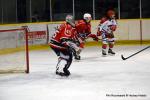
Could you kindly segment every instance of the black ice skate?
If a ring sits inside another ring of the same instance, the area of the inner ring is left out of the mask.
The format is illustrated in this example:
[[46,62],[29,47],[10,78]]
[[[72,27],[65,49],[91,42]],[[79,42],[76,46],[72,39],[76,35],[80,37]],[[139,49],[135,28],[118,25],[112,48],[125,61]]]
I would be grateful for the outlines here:
[[63,76],[69,76],[70,75],[70,71],[69,70],[64,68],[63,71],[65,72],[60,72],[56,71],[56,75]]
[[68,69],[64,68],[63,70],[66,76],[69,76],[70,75],[70,71]]
[[116,52],[112,51],[112,49],[109,49],[108,52],[108,54],[115,55],[115,53]]
[[76,60],[80,60],[81,58],[81,56],[76,56],[74,57]]
[[68,75],[68,73],[58,72],[56,70],[56,75],[63,76],[69,76],[70,75],[70,71]]

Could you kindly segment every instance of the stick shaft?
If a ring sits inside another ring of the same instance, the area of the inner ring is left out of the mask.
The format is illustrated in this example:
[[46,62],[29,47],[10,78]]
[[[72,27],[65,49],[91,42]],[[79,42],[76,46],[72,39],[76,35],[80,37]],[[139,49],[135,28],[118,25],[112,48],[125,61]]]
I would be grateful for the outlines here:
[[150,46],[148,46],[143,49],[129,56],[123,59],[125,59],[125,60],[141,52],[149,48],[150,48]]

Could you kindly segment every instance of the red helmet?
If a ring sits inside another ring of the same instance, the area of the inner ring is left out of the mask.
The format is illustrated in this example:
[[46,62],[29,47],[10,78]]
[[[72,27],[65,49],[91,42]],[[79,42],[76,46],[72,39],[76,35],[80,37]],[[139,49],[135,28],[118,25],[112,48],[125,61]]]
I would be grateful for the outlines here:
[[107,16],[110,18],[115,18],[115,11],[113,10],[108,10],[107,12]]

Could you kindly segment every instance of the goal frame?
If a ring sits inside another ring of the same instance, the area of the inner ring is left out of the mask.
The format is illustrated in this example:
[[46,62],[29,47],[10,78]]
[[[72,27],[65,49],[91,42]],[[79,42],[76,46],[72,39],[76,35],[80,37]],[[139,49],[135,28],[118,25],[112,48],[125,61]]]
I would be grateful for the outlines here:
[[26,63],[26,67],[25,65],[26,68],[25,73],[29,73],[30,72],[29,67],[29,48],[28,44],[29,46],[28,41],[28,31],[27,27],[21,27],[23,28],[13,29],[0,30],[0,32],[5,32],[18,31],[24,31],[25,33],[25,51],[26,59],[25,57]]

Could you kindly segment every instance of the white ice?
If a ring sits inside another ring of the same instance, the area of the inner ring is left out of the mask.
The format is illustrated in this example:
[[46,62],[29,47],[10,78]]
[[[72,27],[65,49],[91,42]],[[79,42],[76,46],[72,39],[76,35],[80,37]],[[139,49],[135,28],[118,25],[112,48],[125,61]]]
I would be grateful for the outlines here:
[[[57,58],[53,51],[49,50],[30,51],[30,74],[14,74],[0,75],[0,100],[150,100],[150,48],[142,52],[127,60],[123,61],[120,56],[122,54],[126,57],[145,47],[146,46],[116,46],[114,50],[115,50],[117,55],[113,56],[101,57],[101,47],[86,47],[81,54],[82,58],[80,62],[74,60],[70,68],[71,76],[66,78],[59,77],[55,75],[55,67],[57,63]],[[131,96],[122,96],[127,94]],[[115,96],[113,95],[123,95],[121,96]]]

